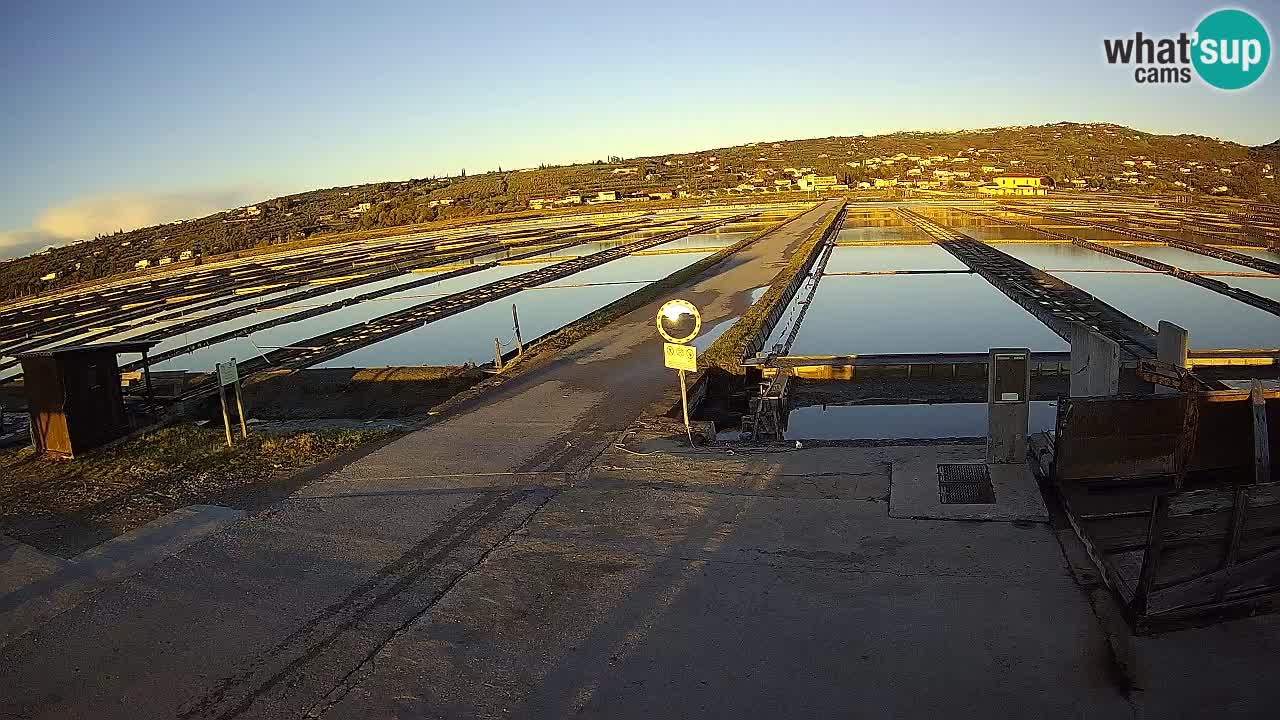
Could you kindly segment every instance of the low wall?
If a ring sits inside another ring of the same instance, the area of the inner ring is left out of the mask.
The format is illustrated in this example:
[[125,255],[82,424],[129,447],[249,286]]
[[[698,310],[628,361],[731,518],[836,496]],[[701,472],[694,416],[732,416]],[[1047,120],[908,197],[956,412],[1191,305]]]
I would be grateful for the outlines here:
[[376,418],[399,417],[425,414],[431,408],[483,379],[486,374],[474,368],[460,367],[388,367],[384,368],[322,368],[268,372],[243,386],[247,416],[267,420],[334,418]]

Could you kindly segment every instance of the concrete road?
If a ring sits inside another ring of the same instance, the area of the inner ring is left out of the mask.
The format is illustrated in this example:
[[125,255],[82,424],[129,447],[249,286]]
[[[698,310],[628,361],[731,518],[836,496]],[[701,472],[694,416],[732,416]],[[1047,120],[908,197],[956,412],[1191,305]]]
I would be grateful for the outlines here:
[[[0,649],[0,717],[291,717],[320,710],[342,698],[384,646],[431,610],[450,589],[579,475],[671,382],[652,323],[658,305],[638,310],[560,354],[553,362],[528,370],[435,425],[390,444],[218,536],[112,588]],[[829,202],[793,220],[678,292],[699,305],[709,326],[746,310],[750,289],[767,284],[818,222],[837,207]]]
[[1052,528],[1043,523],[926,520],[890,518],[891,466],[925,457],[956,463],[983,458],[983,445],[873,447],[840,447],[762,452],[629,452],[611,447],[597,462],[589,479],[565,489],[516,535],[459,582],[433,610],[385,644],[325,714],[330,718],[404,717],[801,718],[1173,718],[1272,717],[1280,692],[1269,680],[1280,646],[1280,617],[1270,616],[1149,638],[1132,638],[1109,613],[1106,593],[1090,598],[1072,577]]

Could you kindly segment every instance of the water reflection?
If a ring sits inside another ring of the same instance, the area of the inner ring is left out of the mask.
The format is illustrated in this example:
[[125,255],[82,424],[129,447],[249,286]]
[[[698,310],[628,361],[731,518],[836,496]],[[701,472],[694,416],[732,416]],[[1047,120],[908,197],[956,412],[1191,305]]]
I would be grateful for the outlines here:
[[1166,263],[1184,270],[1197,271],[1256,272],[1251,268],[1236,264],[1229,261],[1203,255],[1178,248],[1163,245],[1155,246],[1128,246],[1121,249],[1132,254]]
[[[1209,290],[1166,275],[1099,274],[1063,272],[1055,275],[1095,296],[1153,328],[1162,320],[1171,321],[1189,330],[1190,347],[1198,349],[1275,347],[1280,344],[1280,317],[1241,303]],[[1229,278],[1233,282],[1249,279]],[[1272,279],[1261,279],[1265,282],[1278,282]]]
[[[927,439],[957,437],[985,437],[988,432],[986,403],[948,403],[943,404],[872,405],[850,406],[814,406],[795,408],[790,411],[784,438],[791,440],[889,439]],[[1028,434],[1053,430],[1056,422],[1057,403],[1052,401],[1032,401],[1029,409]]]
[[[207,370],[231,356],[244,359],[268,352],[273,348],[288,346],[338,328],[363,322],[425,302],[431,299],[515,275],[529,269],[521,266],[499,266],[461,277],[452,278],[374,300],[333,310],[317,316],[280,325],[253,333],[252,339],[234,338],[176,357],[155,366],[157,370]],[[183,333],[163,341],[154,352],[159,352],[254,324],[278,315],[271,313],[257,313],[249,316]],[[371,291],[376,285],[370,284],[308,300],[305,305],[314,306]],[[421,275],[407,274],[384,282],[389,287],[414,279],[424,279]],[[275,313],[295,312],[304,308],[295,306],[278,309]]]
[[971,275],[920,275],[908,276],[824,277],[802,324],[790,354],[805,355],[896,353],[978,352],[1000,346],[1023,347],[1046,351],[1066,350],[1067,344],[1041,323],[978,276]]
[[710,253],[684,253],[658,256],[633,256],[587,270],[544,286],[524,290],[508,298],[483,305],[327,361],[318,367],[371,367],[413,365],[455,365],[467,362],[481,364],[493,361],[495,337],[502,341],[505,352],[515,348],[511,304],[517,304],[523,338],[527,341],[561,327],[670,273],[695,262]]
[[1043,270],[1119,270],[1140,271],[1146,269],[1131,262],[1110,256],[1071,244],[1063,243],[1011,243],[999,245],[999,250]]
[[[1280,302],[1280,278],[1243,278],[1231,277],[1229,278],[1218,278],[1230,285]],[[1279,344],[1280,339],[1276,339]]]
[[937,245],[905,245],[899,246],[839,247],[833,248],[825,269],[827,273],[846,272],[902,270],[967,270],[966,266],[949,253]]

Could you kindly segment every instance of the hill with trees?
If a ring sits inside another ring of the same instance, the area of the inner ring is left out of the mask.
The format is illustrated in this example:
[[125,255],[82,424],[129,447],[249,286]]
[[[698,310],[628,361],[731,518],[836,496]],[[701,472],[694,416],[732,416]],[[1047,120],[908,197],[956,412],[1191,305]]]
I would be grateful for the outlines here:
[[1020,173],[1048,176],[1057,187],[1145,194],[1187,192],[1275,202],[1280,193],[1274,171],[1280,163],[1280,141],[1254,148],[1198,135],[1158,135],[1107,123],[1044,125],[760,142],[688,153],[627,158],[611,157],[593,163],[508,170],[331,188],[275,198],[205,217],[103,235],[0,264],[0,299],[12,299],[137,270],[139,262],[151,267],[243,251],[256,251],[303,240],[320,241],[354,231],[382,229],[527,210],[533,198],[562,199],[614,190],[620,195],[665,191],[694,198],[769,191],[802,172],[831,177],[856,190],[861,183],[915,183],[941,179],[943,188],[964,191],[999,174]]

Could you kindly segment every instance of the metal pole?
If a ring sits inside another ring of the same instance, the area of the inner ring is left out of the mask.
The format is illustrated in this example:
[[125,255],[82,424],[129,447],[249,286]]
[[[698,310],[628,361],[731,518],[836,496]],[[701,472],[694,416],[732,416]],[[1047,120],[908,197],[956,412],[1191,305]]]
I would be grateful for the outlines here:
[[500,342],[498,338],[494,338],[495,348],[495,366],[496,370],[501,371],[503,368],[502,351]]
[[518,355],[523,355],[523,346],[520,327],[517,310],[517,306],[513,302],[512,307],[513,320],[515,337],[517,345]]
[[247,426],[242,398],[241,387],[241,383],[238,378],[235,384],[235,395],[242,433],[242,438],[247,438]]
[[691,447],[694,446],[688,412],[687,393],[685,374],[683,369],[678,370],[682,402],[683,419],[687,434]]

